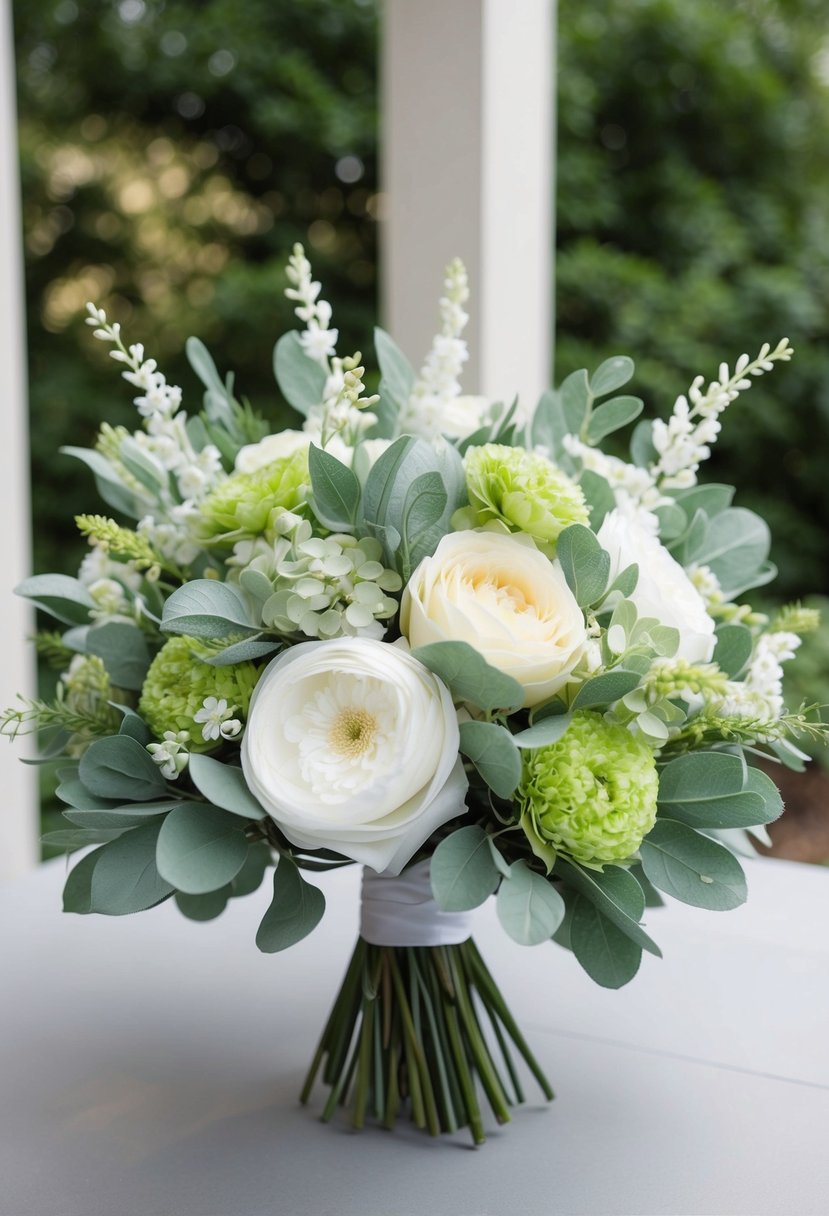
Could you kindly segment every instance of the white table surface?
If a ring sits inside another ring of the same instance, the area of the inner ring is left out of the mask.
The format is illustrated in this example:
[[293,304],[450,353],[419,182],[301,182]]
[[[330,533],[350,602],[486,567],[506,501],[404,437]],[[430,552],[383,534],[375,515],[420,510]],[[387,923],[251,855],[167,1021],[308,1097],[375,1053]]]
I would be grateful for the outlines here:
[[549,1108],[527,1087],[530,1104],[474,1151],[463,1135],[432,1140],[413,1129],[350,1131],[345,1123],[319,1124],[322,1089],[307,1110],[296,1103],[301,1080],[353,944],[357,917],[357,869],[343,870],[322,880],[328,900],[326,917],[310,939],[284,954],[263,957],[254,946],[255,929],[269,897],[266,886],[210,924],[188,923],[169,902],[145,914],[121,918],[64,916],[60,911],[61,861],[0,889],[0,1216],[514,1216],[818,1216],[829,1211],[829,871],[782,862],[749,863],[750,903],[733,913],[707,913],[675,904],[647,915],[665,960],[645,957],[639,977],[618,993],[592,985],[568,954],[551,944],[524,950],[505,938],[489,905],[479,913],[475,936],[558,1094]]

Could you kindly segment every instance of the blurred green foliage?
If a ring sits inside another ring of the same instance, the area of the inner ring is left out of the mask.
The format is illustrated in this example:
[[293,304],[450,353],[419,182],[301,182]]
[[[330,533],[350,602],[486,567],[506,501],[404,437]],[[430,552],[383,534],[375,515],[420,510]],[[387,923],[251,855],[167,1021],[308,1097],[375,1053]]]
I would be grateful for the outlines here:
[[[294,240],[304,239],[335,310],[345,349],[364,344],[376,314],[376,0],[188,0],[15,0],[27,266],[37,569],[73,569],[78,552],[70,514],[91,507],[91,485],[82,467],[54,454],[59,443],[90,443],[100,420],[131,421],[130,391],[81,323],[86,298],[101,302],[195,400],[195,380],[181,358],[183,339],[197,331],[225,367],[241,368],[240,390],[274,419],[279,409],[270,371],[271,342],[290,321],[281,293],[284,258]],[[664,414],[697,372],[713,377],[720,362],[787,334],[796,348],[795,362],[755,385],[729,416],[709,474],[739,484],[741,501],[760,510],[773,525],[782,596],[829,589],[824,553],[827,512],[823,467],[829,443],[829,208],[829,92],[829,57],[823,0],[561,0],[559,42],[558,274],[558,376],[619,351],[637,356],[637,391]]]

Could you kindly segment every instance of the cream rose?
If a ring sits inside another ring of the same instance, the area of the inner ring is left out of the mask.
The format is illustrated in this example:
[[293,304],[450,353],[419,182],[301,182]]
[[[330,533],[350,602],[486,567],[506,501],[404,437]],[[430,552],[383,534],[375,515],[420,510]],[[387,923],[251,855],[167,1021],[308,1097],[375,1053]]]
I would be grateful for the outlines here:
[[311,437],[302,431],[285,430],[280,432],[266,436],[256,444],[250,444],[242,447],[237,454],[234,467],[236,472],[252,473],[292,454],[296,451],[309,448]]
[[451,696],[442,682],[401,647],[373,640],[349,637],[295,645],[272,661],[259,680],[251,700],[242,748],[242,768],[251,791],[293,844],[305,849],[331,849],[385,874],[396,875],[437,827],[463,813],[468,782],[458,752],[459,730]]
[[599,541],[611,558],[611,580],[624,568],[634,563],[639,567],[638,584],[629,598],[635,604],[639,616],[655,618],[662,624],[679,630],[680,640],[677,656],[692,663],[705,663],[711,660],[715,645],[714,622],[707,612],[703,598],[694,586],[683,568],[654,535],[631,515],[615,510],[607,514],[597,534]]
[[548,699],[567,682],[584,651],[586,640],[584,617],[567,584],[559,563],[544,556],[528,537],[485,530],[457,532],[443,537],[433,555],[424,559],[412,575],[403,596],[400,627],[413,647],[441,641],[463,641],[472,645],[493,666],[515,678],[524,687],[526,708]]

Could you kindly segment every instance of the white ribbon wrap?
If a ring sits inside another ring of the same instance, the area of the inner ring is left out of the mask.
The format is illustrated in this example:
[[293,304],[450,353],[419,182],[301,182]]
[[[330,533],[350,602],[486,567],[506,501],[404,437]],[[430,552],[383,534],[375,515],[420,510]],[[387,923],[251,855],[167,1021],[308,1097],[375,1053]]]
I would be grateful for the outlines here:
[[362,939],[373,945],[396,947],[453,945],[467,940],[471,934],[471,917],[469,913],[444,912],[433,898],[429,875],[429,860],[425,859],[395,877],[380,875],[367,867],[363,868],[360,932]]

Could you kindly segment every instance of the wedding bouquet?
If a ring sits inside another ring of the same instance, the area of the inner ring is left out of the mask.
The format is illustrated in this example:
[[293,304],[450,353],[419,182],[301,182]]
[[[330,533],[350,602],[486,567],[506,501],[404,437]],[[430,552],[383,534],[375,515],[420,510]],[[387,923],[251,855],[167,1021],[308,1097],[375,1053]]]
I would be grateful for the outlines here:
[[337,356],[337,329],[300,245],[287,264],[288,292],[303,328],[277,341],[273,365],[281,394],[305,421],[276,434],[220,374],[202,343],[189,339],[188,357],[205,390],[202,409],[187,416],[179,389],[93,304],[87,320],[138,394],[136,433],[103,423],[94,449],[64,448],[87,465],[112,512],[76,518],[89,547],[77,577],[37,574],[17,589],[62,626],[36,635],[38,652],[60,671],[55,699],[28,701],[1,716],[5,734],[38,729],[45,759],[57,763],[66,827],[45,838],[68,851],[85,850],[65,882],[64,910],[121,916],[174,899],[184,916],[206,922],[272,874],[273,899],[255,934],[261,951],[280,951],[310,934],[324,913],[324,894],[306,874],[356,862],[364,867],[361,935],[308,1075],[305,1100],[320,1069],[331,1092],[322,1117],[347,1104],[357,1127],[370,1115],[391,1126],[403,1106],[432,1134],[467,1126],[476,1142],[484,1139],[479,1090],[501,1123],[522,1093],[516,1050],[549,1098],[551,1091],[469,934],[468,912],[494,895],[503,931],[523,946],[556,941],[600,984],[616,988],[635,976],[643,951],[660,955],[642,921],[661,893],[714,912],[735,908],[747,897],[738,851],[783,809],[775,786],[753,757],[801,766],[797,735],[822,730],[810,712],[784,709],[781,671],[816,614],[792,605],[770,620],[742,601],[744,593],[773,579],[767,526],[755,513],[733,505],[730,486],[696,482],[727,405],[792,352],[786,339],[692,384],[667,420],[637,422],[627,460],[602,444],[642,413],[641,400],[619,392],[634,373],[631,359],[617,356],[545,393],[532,413],[461,393],[467,281],[459,261],[447,267],[439,333],[418,375],[386,332],[375,331],[379,392],[367,395],[361,355]]

